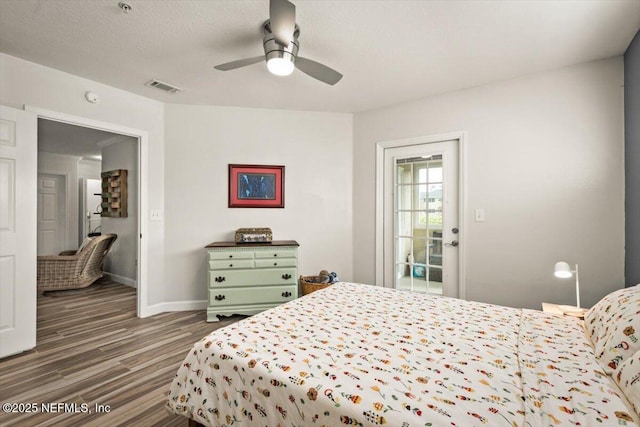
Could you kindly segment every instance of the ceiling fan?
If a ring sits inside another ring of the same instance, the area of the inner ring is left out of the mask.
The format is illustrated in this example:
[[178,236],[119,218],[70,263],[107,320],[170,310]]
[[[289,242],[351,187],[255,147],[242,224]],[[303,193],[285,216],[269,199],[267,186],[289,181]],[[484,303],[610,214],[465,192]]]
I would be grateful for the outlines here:
[[264,39],[263,39],[264,55],[238,60],[215,66],[217,70],[227,71],[254,64],[266,59],[268,69],[271,73],[282,76],[290,75],[295,68],[316,79],[333,86],[342,78],[342,74],[318,62],[298,56],[299,45],[298,38],[301,31],[295,21],[295,6],[287,0],[270,0],[270,19],[263,24]]

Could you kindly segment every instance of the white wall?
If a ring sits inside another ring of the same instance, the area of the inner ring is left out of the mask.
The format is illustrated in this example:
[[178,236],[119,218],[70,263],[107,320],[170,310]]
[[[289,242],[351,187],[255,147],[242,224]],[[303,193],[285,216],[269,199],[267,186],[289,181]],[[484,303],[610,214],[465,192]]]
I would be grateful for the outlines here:
[[138,231],[138,141],[134,138],[123,136],[116,142],[102,148],[102,171],[105,172],[120,169],[127,170],[127,217],[101,217],[101,229],[103,234],[115,233],[118,237],[111,249],[105,264],[105,272],[109,273],[117,282],[133,286],[137,286],[137,257]]
[[64,250],[78,248],[85,236],[82,235],[82,222],[84,219],[81,204],[81,178],[89,178],[100,179],[101,163],[97,161],[83,159],[77,156],[63,155],[55,153],[38,152],[38,173],[56,173],[66,175],[68,180],[66,191],[66,231],[64,246]]
[[[434,97],[385,109],[351,115],[217,107],[168,105],[0,53],[0,104],[21,108],[26,105],[149,131],[148,182],[149,209],[166,209],[163,221],[152,221],[143,233],[148,240],[149,304],[205,298],[204,245],[215,240],[229,239],[238,227],[270,226],[276,238],[300,240],[301,274],[312,274],[322,267],[337,271],[343,279],[372,283],[374,278],[375,184],[375,142],[455,131],[468,131],[467,205],[469,214],[475,206],[486,208],[487,222],[467,224],[467,298],[538,309],[540,301],[573,303],[573,286],[551,277],[552,264],[559,259],[580,263],[583,302],[590,305],[606,293],[623,285],[623,164],[622,59],[618,57]],[[227,209],[227,163],[286,164],[286,209]],[[89,89],[102,95],[101,104],[88,104],[82,96]]]
[[101,161],[95,160],[81,159],[78,163],[78,178],[96,179],[100,179],[101,169]]
[[[457,131],[467,131],[467,220],[466,238],[461,247],[467,254],[467,299],[539,309],[541,301],[575,304],[573,282],[552,277],[553,264],[560,259],[579,264],[582,305],[591,305],[606,293],[624,286],[624,198],[622,58],[618,57],[433,97],[394,107],[356,114],[354,120],[354,205],[354,280],[374,283],[375,179],[375,146],[377,142]],[[486,222],[472,222],[471,215],[475,207],[486,209]]]
[[[299,242],[299,274],[312,275],[324,268],[337,272],[343,280],[352,278],[352,115],[346,114],[202,106],[166,105],[166,152],[165,179],[166,201],[165,215],[167,301],[206,300],[206,282],[205,246],[213,241],[232,240],[234,231],[242,227],[271,227],[275,240],[295,240]],[[228,208],[228,167],[229,163],[285,165],[285,209]]]
[[[44,109],[140,130],[147,131],[149,138],[148,169],[148,209],[162,209],[164,204],[164,104],[156,101],[73,75],[0,53],[0,104],[22,109],[24,104]],[[148,245],[147,257],[150,266],[148,270],[148,305],[164,302],[165,287],[164,266],[164,223],[160,221],[149,222],[148,230],[143,230]],[[84,93],[89,90],[98,93],[101,97],[100,104],[90,104],[84,98]]]

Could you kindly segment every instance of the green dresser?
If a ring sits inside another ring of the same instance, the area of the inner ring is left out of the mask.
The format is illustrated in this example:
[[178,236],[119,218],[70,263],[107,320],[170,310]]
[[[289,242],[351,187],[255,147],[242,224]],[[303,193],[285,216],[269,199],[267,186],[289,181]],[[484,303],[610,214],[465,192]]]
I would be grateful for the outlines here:
[[268,243],[251,243],[215,242],[207,245],[208,291],[207,322],[218,322],[218,315],[246,314],[251,315],[296,298],[298,294],[297,271],[297,249],[299,245],[296,241],[275,241]]

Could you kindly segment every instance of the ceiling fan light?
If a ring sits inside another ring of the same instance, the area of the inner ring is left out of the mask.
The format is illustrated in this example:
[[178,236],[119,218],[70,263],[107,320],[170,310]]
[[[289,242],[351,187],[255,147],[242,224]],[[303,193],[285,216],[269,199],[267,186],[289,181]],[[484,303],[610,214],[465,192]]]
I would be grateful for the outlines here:
[[285,76],[290,75],[293,71],[295,67],[293,62],[288,58],[278,57],[268,59],[267,64],[268,69],[272,74],[280,76]]

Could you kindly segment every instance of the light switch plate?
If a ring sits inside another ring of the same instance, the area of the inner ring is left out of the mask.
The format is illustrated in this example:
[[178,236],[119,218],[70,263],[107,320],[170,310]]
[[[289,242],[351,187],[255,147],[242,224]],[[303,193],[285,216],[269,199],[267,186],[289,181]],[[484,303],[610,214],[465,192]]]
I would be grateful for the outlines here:
[[474,217],[476,222],[484,222],[485,220],[485,210],[482,208],[476,208],[474,212]]

